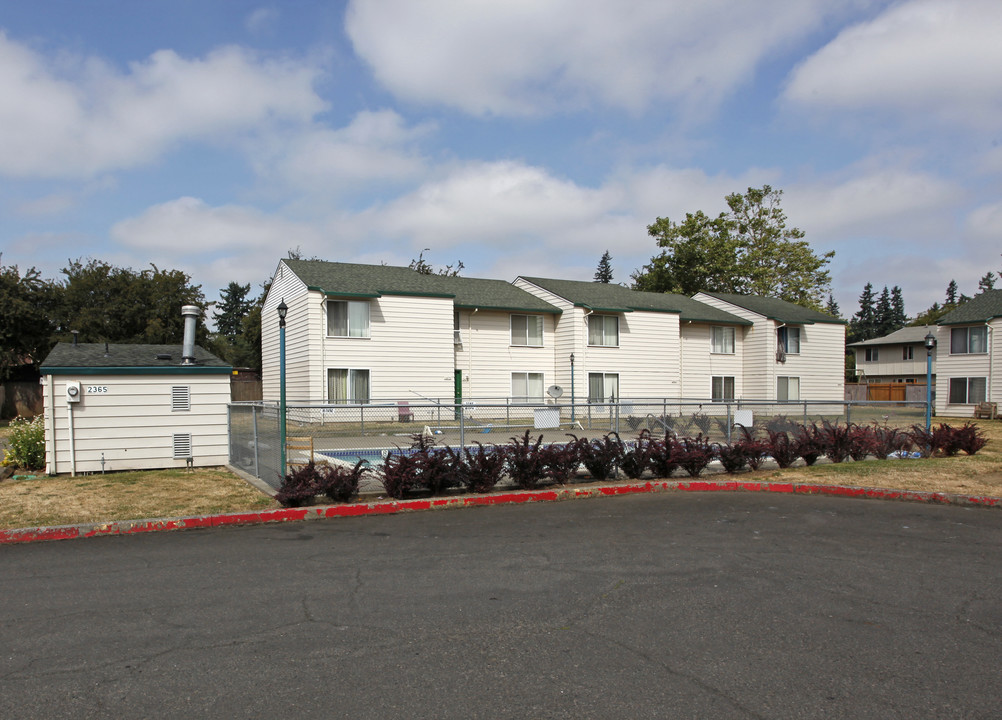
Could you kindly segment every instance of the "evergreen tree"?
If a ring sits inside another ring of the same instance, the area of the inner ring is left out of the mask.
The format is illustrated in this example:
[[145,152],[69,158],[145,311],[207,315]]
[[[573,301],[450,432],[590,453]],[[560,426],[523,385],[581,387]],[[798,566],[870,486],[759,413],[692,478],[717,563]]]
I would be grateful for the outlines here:
[[465,267],[463,261],[457,261],[457,265],[446,265],[445,267],[437,269],[429,263],[423,257],[423,252],[429,248],[426,248],[419,253],[419,257],[411,261],[408,267],[420,274],[427,275],[437,274],[442,276],[451,277],[457,277]]
[[893,312],[888,287],[885,285],[878,299],[875,314],[875,337],[882,337],[888,334],[894,330],[892,314]]
[[850,321],[848,339],[850,343],[871,339],[877,336],[877,319],[874,295],[872,283],[867,282],[859,299],[859,309]]
[[891,291],[892,320],[895,330],[905,327],[908,323],[908,318],[905,309],[902,289],[898,286],[894,286]]
[[824,311],[833,317],[841,319],[841,315],[839,306],[835,300],[832,294],[829,294],[827,303]]
[[956,281],[951,279],[947,287],[945,301],[944,305],[949,306],[955,306],[957,303],[957,297],[958,287]]
[[613,280],[613,271],[611,265],[611,256],[608,250],[606,250],[600,260],[593,280],[596,282],[608,284]]
[[995,280],[995,276],[992,271],[988,271],[979,281],[978,290],[978,295],[986,291],[994,289]]
[[212,313],[215,321],[217,334],[233,342],[240,333],[242,321],[252,306],[252,302],[246,299],[250,289],[250,284],[242,285],[231,281],[228,286],[220,291],[221,300],[216,306],[216,310]]

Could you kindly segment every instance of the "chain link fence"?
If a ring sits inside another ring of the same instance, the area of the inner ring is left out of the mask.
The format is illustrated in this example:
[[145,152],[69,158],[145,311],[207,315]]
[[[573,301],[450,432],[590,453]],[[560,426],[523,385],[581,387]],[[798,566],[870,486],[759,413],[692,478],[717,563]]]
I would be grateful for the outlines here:
[[[593,438],[615,431],[625,441],[634,440],[643,429],[658,437],[668,434],[682,437],[700,434],[716,442],[729,442],[739,436],[742,427],[763,434],[766,429],[791,430],[803,424],[827,422],[885,425],[904,429],[925,422],[925,402],[821,401],[714,401],[702,399],[648,399],[601,403],[521,402],[488,399],[457,403],[424,399],[420,402],[391,401],[362,404],[291,404],[286,407],[287,464],[302,465],[311,459],[353,462],[363,458],[377,465],[389,450],[409,449],[416,435],[431,436],[437,444],[455,448],[504,444],[528,431],[534,439],[542,434],[544,443],[565,442],[572,436]],[[234,403],[230,405],[230,463],[277,488],[281,481],[278,406],[274,403]]]

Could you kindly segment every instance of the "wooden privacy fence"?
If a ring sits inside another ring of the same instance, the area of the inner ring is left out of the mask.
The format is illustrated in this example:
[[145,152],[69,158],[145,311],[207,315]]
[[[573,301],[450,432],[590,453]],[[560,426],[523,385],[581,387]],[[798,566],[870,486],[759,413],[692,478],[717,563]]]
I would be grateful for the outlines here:
[[[845,400],[850,401],[867,401],[924,402],[926,398],[926,383],[845,383]],[[932,390],[935,394],[935,383]]]

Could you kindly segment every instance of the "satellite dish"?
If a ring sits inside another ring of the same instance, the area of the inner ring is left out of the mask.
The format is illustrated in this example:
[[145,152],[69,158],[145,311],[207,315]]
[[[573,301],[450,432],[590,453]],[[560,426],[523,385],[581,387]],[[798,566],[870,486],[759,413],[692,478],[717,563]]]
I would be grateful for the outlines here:
[[558,385],[551,385],[547,390],[547,394],[552,397],[558,399],[562,396],[564,391],[562,387]]

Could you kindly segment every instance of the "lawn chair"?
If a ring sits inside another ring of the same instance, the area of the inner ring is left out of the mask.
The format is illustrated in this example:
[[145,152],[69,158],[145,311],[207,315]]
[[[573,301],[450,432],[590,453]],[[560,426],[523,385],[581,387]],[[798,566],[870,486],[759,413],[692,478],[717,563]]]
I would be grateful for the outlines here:
[[407,401],[398,401],[398,422],[412,422],[414,419],[414,414]]
[[997,408],[997,403],[993,402],[981,402],[976,405],[974,412],[974,419],[987,419],[992,420],[998,417]]
[[295,436],[286,438],[286,463],[289,468],[298,467],[303,467],[313,460],[314,448],[312,436]]

